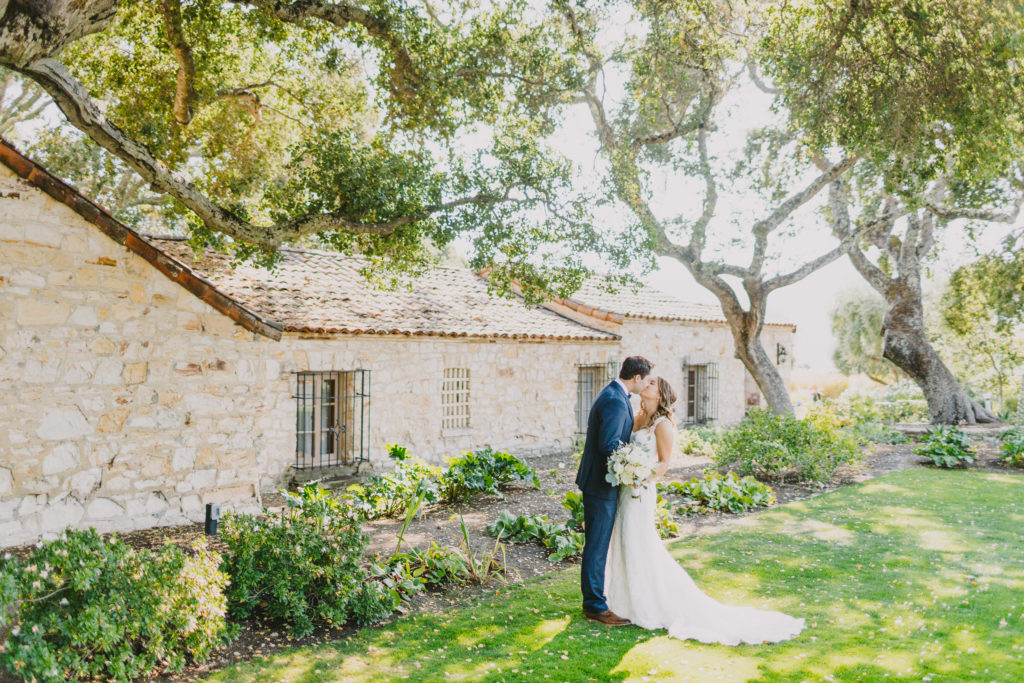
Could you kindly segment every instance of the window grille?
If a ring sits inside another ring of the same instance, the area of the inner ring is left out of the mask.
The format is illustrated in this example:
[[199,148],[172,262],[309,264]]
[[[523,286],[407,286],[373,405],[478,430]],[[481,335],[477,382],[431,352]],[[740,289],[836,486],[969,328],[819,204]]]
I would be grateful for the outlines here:
[[683,404],[683,422],[690,424],[702,424],[718,419],[718,363],[690,364],[684,360],[683,365],[684,387]]
[[368,459],[370,371],[364,370],[349,371],[296,372],[296,459],[294,467],[300,469],[354,464]]
[[469,404],[470,392],[470,372],[468,368],[445,368],[443,377],[441,397],[442,413],[442,429],[466,429],[470,427],[470,408]]
[[616,375],[617,363],[613,361],[602,364],[578,365],[577,390],[577,398],[575,410],[577,425],[577,432],[580,436],[586,433],[588,424],[590,408],[597,396],[607,383],[611,381]]

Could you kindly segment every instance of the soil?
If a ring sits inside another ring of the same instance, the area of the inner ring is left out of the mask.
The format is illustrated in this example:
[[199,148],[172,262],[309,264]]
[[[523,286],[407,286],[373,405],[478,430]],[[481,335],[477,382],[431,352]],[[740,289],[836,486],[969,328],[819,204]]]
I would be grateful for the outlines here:
[[[524,459],[538,472],[540,488],[521,486],[504,491],[504,498],[487,495],[462,506],[436,505],[423,508],[404,534],[406,544],[423,548],[431,543],[458,546],[463,540],[457,514],[464,518],[474,551],[491,551],[496,540],[484,530],[504,509],[519,514],[545,515],[552,521],[560,522],[568,519],[568,512],[560,503],[566,491],[575,491],[576,464],[570,454],[536,456]],[[270,654],[278,648],[300,646],[343,639],[355,632],[352,628],[322,629],[304,638],[291,638],[280,624],[252,621],[243,624],[238,637],[204,663],[177,674],[163,674],[150,680],[192,681],[235,663]],[[859,469],[843,468],[828,486],[772,482],[778,504],[814,497],[828,491],[893,472],[920,466],[931,466],[928,460],[912,453],[913,443],[894,445],[877,445],[866,455]],[[505,545],[505,558],[509,584],[567,568],[570,562],[549,563],[546,549],[537,544]],[[153,528],[120,535],[131,547],[157,549],[169,541],[184,548],[204,536],[202,524],[186,526]],[[463,586],[417,595],[409,606],[409,612],[437,612],[469,602],[473,597],[495,589],[492,582],[485,586]],[[403,520],[383,519],[365,523],[363,529],[370,539],[367,555],[394,553]],[[715,513],[676,518],[681,536],[726,525],[745,514]],[[708,458],[684,456],[677,458],[664,477],[665,481],[684,481],[700,475],[711,462]],[[977,440],[978,460],[972,469],[1004,472],[1008,469],[999,462],[997,444],[988,440]],[[280,495],[265,498],[264,505],[272,510],[283,503]],[[212,550],[225,550],[219,536],[206,537]],[[32,545],[5,550],[22,556],[32,551]]]

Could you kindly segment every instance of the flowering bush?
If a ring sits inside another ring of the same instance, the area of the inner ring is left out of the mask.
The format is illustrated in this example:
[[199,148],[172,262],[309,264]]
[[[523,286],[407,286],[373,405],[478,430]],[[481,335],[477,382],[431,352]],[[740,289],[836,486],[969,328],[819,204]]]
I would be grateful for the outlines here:
[[9,558],[0,561],[0,636],[5,636],[0,647],[0,666],[27,680],[59,681],[80,678],[127,681],[159,669],[181,670],[189,660],[201,661],[227,639],[226,604],[223,590],[228,577],[218,569],[221,557],[199,545],[189,554],[169,545],[157,552],[132,549],[115,536],[105,542],[95,530],[66,530],[58,539],[41,544],[28,560]]

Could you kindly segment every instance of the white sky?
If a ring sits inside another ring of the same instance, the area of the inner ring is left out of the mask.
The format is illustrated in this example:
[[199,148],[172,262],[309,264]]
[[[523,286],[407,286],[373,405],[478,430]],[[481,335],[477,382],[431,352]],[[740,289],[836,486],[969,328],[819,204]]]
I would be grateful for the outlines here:
[[[772,293],[768,300],[768,318],[797,324],[795,359],[796,365],[822,371],[835,371],[831,358],[835,345],[829,320],[832,307],[841,294],[850,290],[873,291],[844,257],[795,284]],[[711,154],[724,160],[735,159],[744,146],[748,132],[770,123],[774,116],[770,111],[771,97],[753,86],[739,88],[724,101],[721,110],[727,115],[709,141]],[[774,208],[759,198],[724,192],[722,187],[716,214],[724,218],[712,221],[711,228],[719,234],[723,255],[732,263],[743,266],[749,264],[749,253],[740,248],[726,246],[729,237],[745,233],[742,227]],[[827,195],[823,190],[818,199],[795,216],[798,225],[817,227],[798,231],[798,238],[781,241],[782,249],[770,249],[768,254],[779,253],[799,264],[828,251],[836,244],[815,212]],[[677,178],[665,177],[652,184],[655,193],[651,203],[661,219],[680,214],[693,218],[700,215],[704,189],[702,184],[681,184]],[[568,120],[560,133],[557,146],[585,169],[597,169],[601,163],[588,111],[581,105]],[[679,262],[662,257],[658,269],[648,277],[648,284],[688,300],[717,304],[716,297],[697,283]],[[966,239],[962,224],[953,223],[947,230],[933,271],[942,282],[954,268],[970,261],[974,250],[964,247]],[[994,249],[1009,230],[1010,226],[993,226],[977,241],[982,251]],[[791,270],[783,264],[776,262],[777,272]],[[773,235],[770,244],[779,244],[778,235]],[[613,214],[607,220],[617,220]]]

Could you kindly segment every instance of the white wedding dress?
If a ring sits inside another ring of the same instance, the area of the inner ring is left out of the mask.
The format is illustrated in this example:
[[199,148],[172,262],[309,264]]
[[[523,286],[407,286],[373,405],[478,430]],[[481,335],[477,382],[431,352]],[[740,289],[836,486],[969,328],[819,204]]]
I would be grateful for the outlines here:
[[[636,489],[621,485],[605,571],[605,589],[609,610],[645,629],[666,629],[670,637],[731,645],[782,641],[793,637],[802,631],[805,621],[779,612],[761,610],[750,607],[724,605],[704,594],[664,546],[658,534],[654,516],[657,494],[653,484],[639,489],[640,498],[633,498]],[[663,416],[650,428],[637,431],[632,440],[655,450],[654,428]]]

